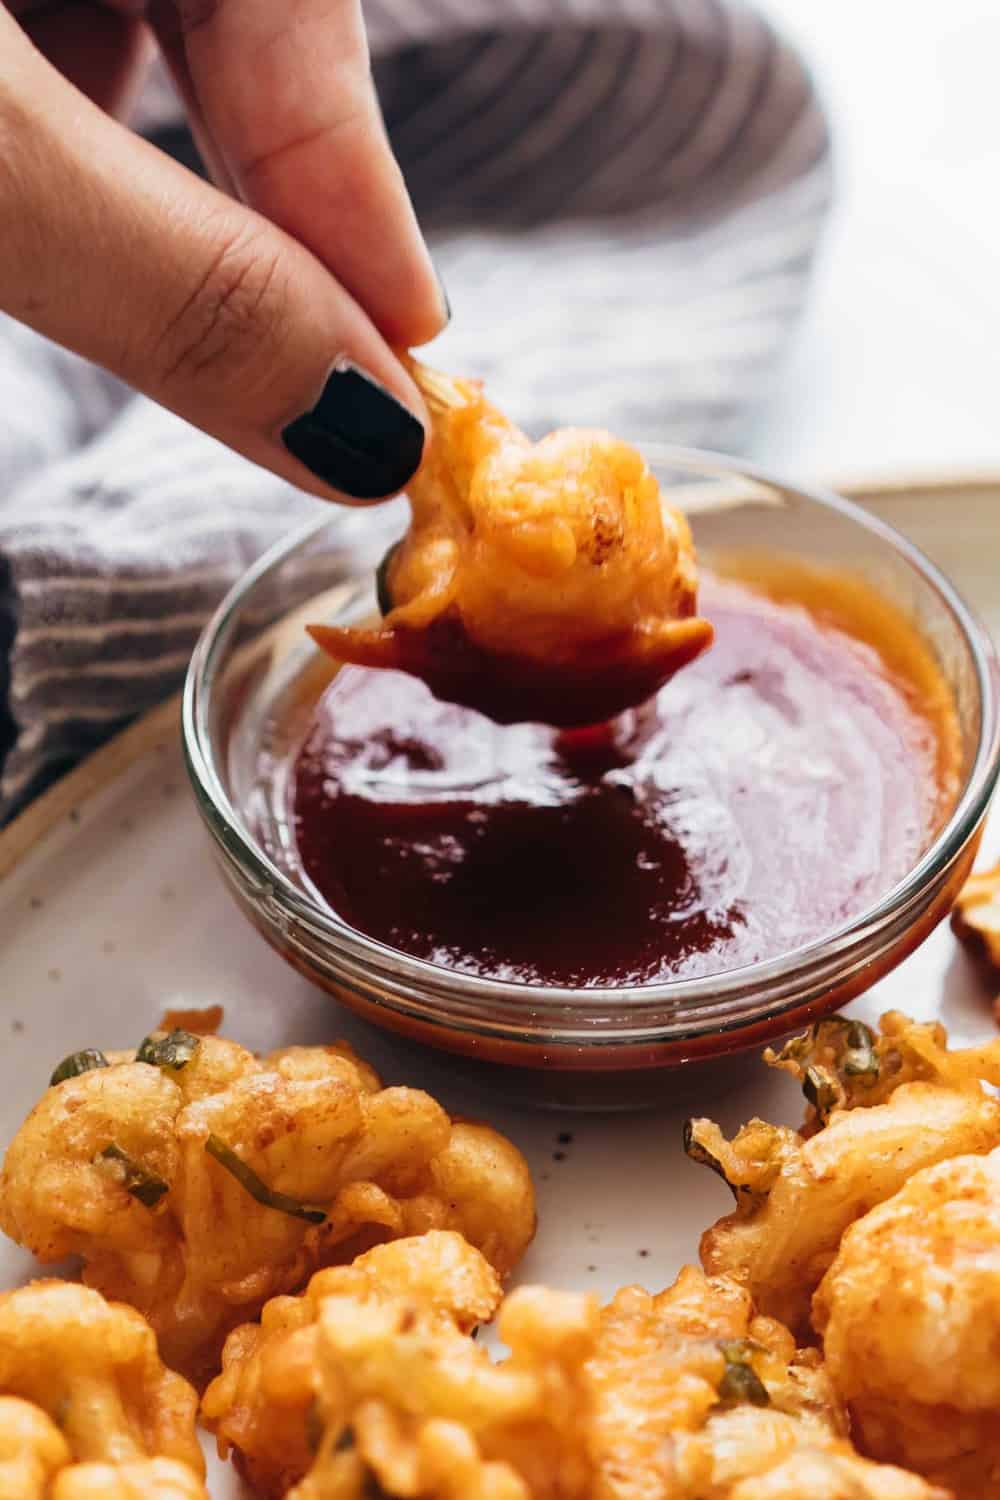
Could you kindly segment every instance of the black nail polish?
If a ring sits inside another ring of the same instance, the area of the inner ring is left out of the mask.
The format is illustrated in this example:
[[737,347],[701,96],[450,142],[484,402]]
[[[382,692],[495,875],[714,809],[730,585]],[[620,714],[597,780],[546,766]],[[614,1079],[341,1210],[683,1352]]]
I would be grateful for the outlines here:
[[283,429],[282,439],[287,449],[322,481],[354,498],[377,499],[399,489],[413,476],[421,461],[425,435],[421,423],[391,393],[350,362],[340,361],[333,369],[315,406]]

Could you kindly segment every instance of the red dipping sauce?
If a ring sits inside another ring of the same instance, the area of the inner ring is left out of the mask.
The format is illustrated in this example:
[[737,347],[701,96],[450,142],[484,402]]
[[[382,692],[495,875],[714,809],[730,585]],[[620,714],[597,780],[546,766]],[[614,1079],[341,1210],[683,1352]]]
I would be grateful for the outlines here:
[[348,667],[338,673],[321,701],[295,766],[291,792],[293,823],[302,869],[323,900],[352,926],[394,948],[455,970],[529,984],[624,986],[715,974],[789,951],[821,937],[873,903],[911,868],[933,832],[940,799],[941,736],[913,684],[890,672],[879,651],[796,603],[766,597],[712,577],[702,584],[700,608],[716,625],[716,644],[646,705],[599,729],[569,733],[529,724],[501,727],[472,711],[437,701],[421,682],[401,674]]

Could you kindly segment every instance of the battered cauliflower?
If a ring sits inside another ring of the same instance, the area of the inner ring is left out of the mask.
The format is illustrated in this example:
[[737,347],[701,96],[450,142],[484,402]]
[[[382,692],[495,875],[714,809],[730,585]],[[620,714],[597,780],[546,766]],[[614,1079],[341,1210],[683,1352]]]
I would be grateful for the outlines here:
[[50,1500],[208,1500],[207,1492],[200,1480],[183,1465],[167,1459],[153,1459],[132,1464],[115,1465],[100,1463],[88,1463],[71,1466],[58,1475],[51,1489]]
[[991,869],[972,875],[962,888],[952,915],[952,926],[957,936],[985,957],[995,968],[1000,968],[1000,864]]
[[[449,1424],[443,1419],[484,1424],[527,1446],[526,1461],[551,1462],[567,1441],[576,1404],[567,1390],[597,1314],[588,1298],[551,1294],[553,1311],[564,1312],[565,1329],[548,1328],[543,1345],[519,1356],[516,1308],[534,1293],[516,1292],[506,1306],[500,1334],[513,1345],[513,1359],[498,1367],[469,1335],[477,1323],[492,1316],[501,1300],[497,1278],[481,1255],[455,1234],[439,1233],[374,1249],[351,1266],[318,1273],[304,1297],[276,1299],[265,1308],[260,1328],[237,1329],[226,1344],[223,1372],[206,1391],[201,1419],[218,1434],[223,1451],[236,1446],[238,1467],[263,1495],[278,1496],[316,1464],[318,1472],[301,1493],[325,1493],[329,1468],[361,1473],[361,1453],[375,1452],[392,1476],[385,1487],[408,1484],[404,1471],[421,1463],[413,1446]],[[476,1492],[465,1487],[482,1467],[472,1434],[463,1437],[474,1461],[464,1466],[455,1497]],[[436,1497],[453,1493],[442,1467]],[[442,1463],[453,1450],[445,1440]]]
[[276,1294],[299,1289],[318,1266],[345,1262],[378,1241],[438,1228],[460,1229],[505,1275],[520,1257],[535,1231],[534,1196],[527,1165],[512,1144],[484,1125],[455,1122],[422,1090],[382,1087],[377,1076],[344,1045],[287,1048],[261,1061],[233,1042],[175,1032],[146,1039],[136,1054],[78,1055],[64,1065],[11,1144],[0,1177],[0,1227],[47,1263],[82,1256],[86,1283],[137,1308],[152,1322],[167,1362],[199,1379],[215,1365],[225,1334]]
[[47,1500],[52,1478],[73,1461],[68,1444],[51,1419],[37,1406],[16,1397],[0,1396],[0,1500]]
[[734,1192],[736,1207],[701,1236],[701,1260],[708,1273],[730,1275],[747,1287],[761,1311],[784,1321],[800,1339],[809,1339],[811,1296],[833,1260],[845,1230],[871,1208],[889,1198],[919,1169],[961,1154],[985,1155],[1000,1143],[1000,1103],[984,1089],[982,1081],[1000,1082],[1000,1044],[950,1052],[943,1027],[915,1023],[893,1012],[883,1018],[880,1033],[841,1018],[823,1024],[768,1060],[799,1075],[811,1104],[803,1133],[753,1120],[727,1142],[717,1127],[705,1119],[688,1122],[686,1140],[689,1156],[721,1173]]
[[379,570],[380,600],[386,619],[378,629],[311,627],[316,642],[339,661],[401,669],[425,680],[437,696],[479,709],[498,721],[537,720],[563,726],[599,723],[644,700],[712,642],[712,627],[695,615],[697,578],[691,533],[683,515],[662,505],[656,480],[637,451],[604,431],[562,430],[534,444],[484,399],[478,383],[452,380],[413,365],[434,415],[434,439],[424,463],[407,488],[413,516],[410,529]]
[[[798,1355],[788,1332],[770,1319],[755,1318],[748,1295],[734,1284],[690,1268],[660,1297],[628,1287],[602,1312],[593,1296],[526,1287],[511,1294],[500,1311],[499,1332],[511,1353],[498,1364],[462,1328],[488,1308],[471,1250],[460,1253],[441,1236],[411,1276],[401,1252],[398,1271],[387,1271],[374,1251],[365,1264],[315,1277],[307,1298],[265,1310],[264,1328],[231,1336],[225,1370],[206,1395],[202,1414],[226,1444],[239,1445],[244,1473],[269,1497],[290,1491],[291,1500],[359,1500],[373,1493],[419,1500],[789,1500],[946,1500],[944,1493],[899,1470],[877,1466],[858,1457],[845,1437],[845,1419],[815,1352]],[[473,1305],[456,1317],[454,1265],[476,1292]],[[449,1291],[444,1301],[433,1289],[442,1278]]]
[[152,1330],[133,1309],[108,1303],[96,1292],[67,1282],[44,1281],[0,1295],[0,1500],[207,1500],[203,1485],[204,1465],[195,1430],[197,1398],[191,1386],[161,1364]]
[[797,1351],[790,1332],[771,1318],[757,1316],[747,1292],[725,1277],[711,1278],[688,1266],[672,1286],[656,1297],[638,1288],[622,1289],[603,1313],[594,1347],[585,1367],[585,1422],[592,1470],[586,1500],[839,1500],[944,1500],[944,1495],[903,1470],[870,1464],[856,1454],[847,1439],[847,1421],[815,1351]]
[[302,1297],[277,1297],[264,1306],[261,1322],[238,1328],[227,1339],[222,1358],[223,1372],[206,1391],[201,1412],[203,1423],[218,1436],[222,1451],[234,1449],[240,1470],[260,1494],[280,1496],[307,1471],[314,1457],[316,1360],[320,1308],[325,1298],[338,1296],[396,1304],[402,1299],[417,1301],[429,1322],[466,1333],[494,1316],[501,1299],[500,1279],[484,1257],[455,1232],[430,1231],[426,1234],[377,1246],[347,1266],[327,1269],[314,1275]]
[[1000,1495],[1000,1363],[997,1359],[997,1332],[1000,1316],[1000,1150],[985,1156],[964,1156],[917,1172],[897,1193],[850,1228],[814,1299],[813,1317],[823,1339],[828,1370],[842,1397],[849,1403],[859,1443],[872,1455],[905,1462],[955,1490],[962,1500],[996,1500]]
[[898,1011],[884,1013],[876,1032],[860,1021],[840,1016],[829,1017],[787,1043],[777,1052],[768,1047],[763,1058],[770,1066],[789,1072],[800,1081],[808,1106],[805,1135],[824,1125],[835,1110],[877,1105],[886,1102],[901,1084],[918,1081],[980,1095],[982,1082],[1000,1086],[1000,1044],[995,1040],[979,1046],[949,1050],[947,1030],[938,1022],[918,1022]]

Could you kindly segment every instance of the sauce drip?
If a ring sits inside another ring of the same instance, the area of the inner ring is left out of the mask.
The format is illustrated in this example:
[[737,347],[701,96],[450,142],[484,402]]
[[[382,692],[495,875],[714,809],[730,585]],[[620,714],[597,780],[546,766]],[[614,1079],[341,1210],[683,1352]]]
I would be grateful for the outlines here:
[[940,738],[912,692],[891,677],[876,650],[795,603],[771,599],[713,577],[702,585],[702,608],[717,628],[715,646],[640,708],[597,730],[562,732],[535,724],[497,725],[473,711],[437,701],[420,681],[398,673],[347,666],[338,673],[319,705],[291,778],[293,823],[302,869],[326,903],[359,930],[395,948],[453,969],[531,984],[623,986],[718,973],[796,948],[825,934],[872,903],[905,874],[928,841],[938,809]]

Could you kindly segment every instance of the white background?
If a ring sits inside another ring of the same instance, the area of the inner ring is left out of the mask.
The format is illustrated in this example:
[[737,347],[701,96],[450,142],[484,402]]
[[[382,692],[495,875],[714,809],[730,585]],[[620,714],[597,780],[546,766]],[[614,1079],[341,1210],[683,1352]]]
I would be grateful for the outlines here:
[[758,5],[796,42],[808,60],[831,116],[837,154],[836,207],[817,270],[813,298],[778,392],[756,434],[753,456],[798,477],[946,466],[1000,464],[1000,0],[758,0]]

